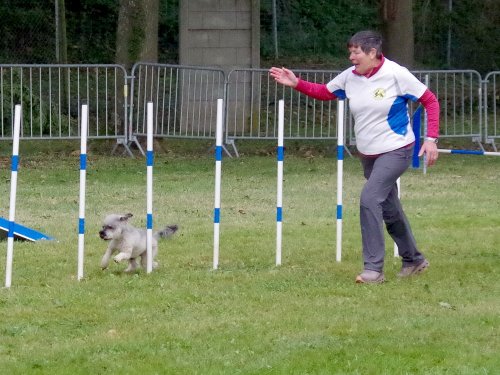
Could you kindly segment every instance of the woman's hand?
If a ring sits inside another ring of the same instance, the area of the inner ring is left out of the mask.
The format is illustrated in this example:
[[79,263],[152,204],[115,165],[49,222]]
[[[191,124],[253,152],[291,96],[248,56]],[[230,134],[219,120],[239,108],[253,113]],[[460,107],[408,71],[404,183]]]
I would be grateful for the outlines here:
[[420,157],[425,154],[427,166],[431,166],[435,164],[435,163],[438,158],[438,151],[436,143],[435,143],[431,141],[424,141],[419,152],[418,156]]
[[269,71],[270,75],[275,79],[275,81],[286,86],[288,86],[294,88],[296,87],[298,83],[298,79],[292,71],[283,67],[283,68],[272,67]]

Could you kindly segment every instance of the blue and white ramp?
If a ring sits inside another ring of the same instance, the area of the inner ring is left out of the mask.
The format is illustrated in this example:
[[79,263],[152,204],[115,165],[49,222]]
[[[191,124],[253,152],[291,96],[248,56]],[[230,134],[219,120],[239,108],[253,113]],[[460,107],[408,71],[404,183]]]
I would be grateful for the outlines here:
[[[13,233],[14,239],[19,240],[24,240],[34,242],[40,240],[53,240],[55,239],[45,234],[28,227],[22,225],[18,223],[14,223],[13,229]],[[9,230],[9,222],[7,219],[0,217],[0,238],[6,238],[8,234]]]

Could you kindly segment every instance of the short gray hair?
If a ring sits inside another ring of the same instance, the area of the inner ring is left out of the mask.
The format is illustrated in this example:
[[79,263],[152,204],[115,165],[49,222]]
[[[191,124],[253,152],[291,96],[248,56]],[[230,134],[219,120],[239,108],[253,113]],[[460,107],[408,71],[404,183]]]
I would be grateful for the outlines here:
[[377,32],[369,30],[364,31],[360,31],[353,35],[349,40],[347,44],[347,48],[356,47],[360,47],[363,52],[368,54],[373,47],[376,51],[376,57],[381,59],[382,55],[382,44],[383,40],[381,35]]

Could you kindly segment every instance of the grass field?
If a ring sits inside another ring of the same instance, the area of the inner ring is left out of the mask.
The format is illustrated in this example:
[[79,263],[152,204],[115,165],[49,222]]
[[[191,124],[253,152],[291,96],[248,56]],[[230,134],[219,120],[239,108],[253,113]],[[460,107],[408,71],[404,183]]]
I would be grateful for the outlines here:
[[[0,374],[500,374],[500,158],[444,155],[426,175],[411,169],[402,178],[402,200],[421,249],[432,263],[428,272],[414,279],[396,280],[401,262],[392,256],[392,243],[387,240],[386,283],[379,285],[356,285],[353,280],[362,267],[359,226],[358,197],[363,183],[358,159],[345,159],[344,222],[343,260],[335,262],[336,158],[314,150],[287,152],[285,159],[283,211],[283,266],[275,268],[276,157],[265,150],[223,161],[220,270],[212,271],[214,164],[212,153],[165,152],[155,157],[154,182],[154,227],[176,223],[181,229],[172,239],[160,243],[159,268],[149,275],[143,273],[123,274],[124,265],[113,264],[104,272],[98,266],[106,245],[97,235],[103,217],[110,212],[134,213],[133,224],[145,227],[146,209],[146,161],[90,153],[88,167],[84,281],[76,281],[79,168],[78,155],[67,152],[37,153],[21,146],[16,221],[54,236],[58,241],[34,243],[15,242],[12,287],[0,289]],[[5,142],[0,149],[0,216],[8,217],[10,182],[9,148]],[[1,284],[4,280],[6,240],[0,253]]]

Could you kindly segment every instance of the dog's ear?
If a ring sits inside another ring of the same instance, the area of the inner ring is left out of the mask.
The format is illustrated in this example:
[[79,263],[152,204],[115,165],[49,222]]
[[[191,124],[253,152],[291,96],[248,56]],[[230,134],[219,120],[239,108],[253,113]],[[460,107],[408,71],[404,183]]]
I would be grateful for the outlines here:
[[126,221],[130,218],[134,216],[132,215],[134,214],[129,213],[125,214],[126,215],[120,217],[120,221]]

